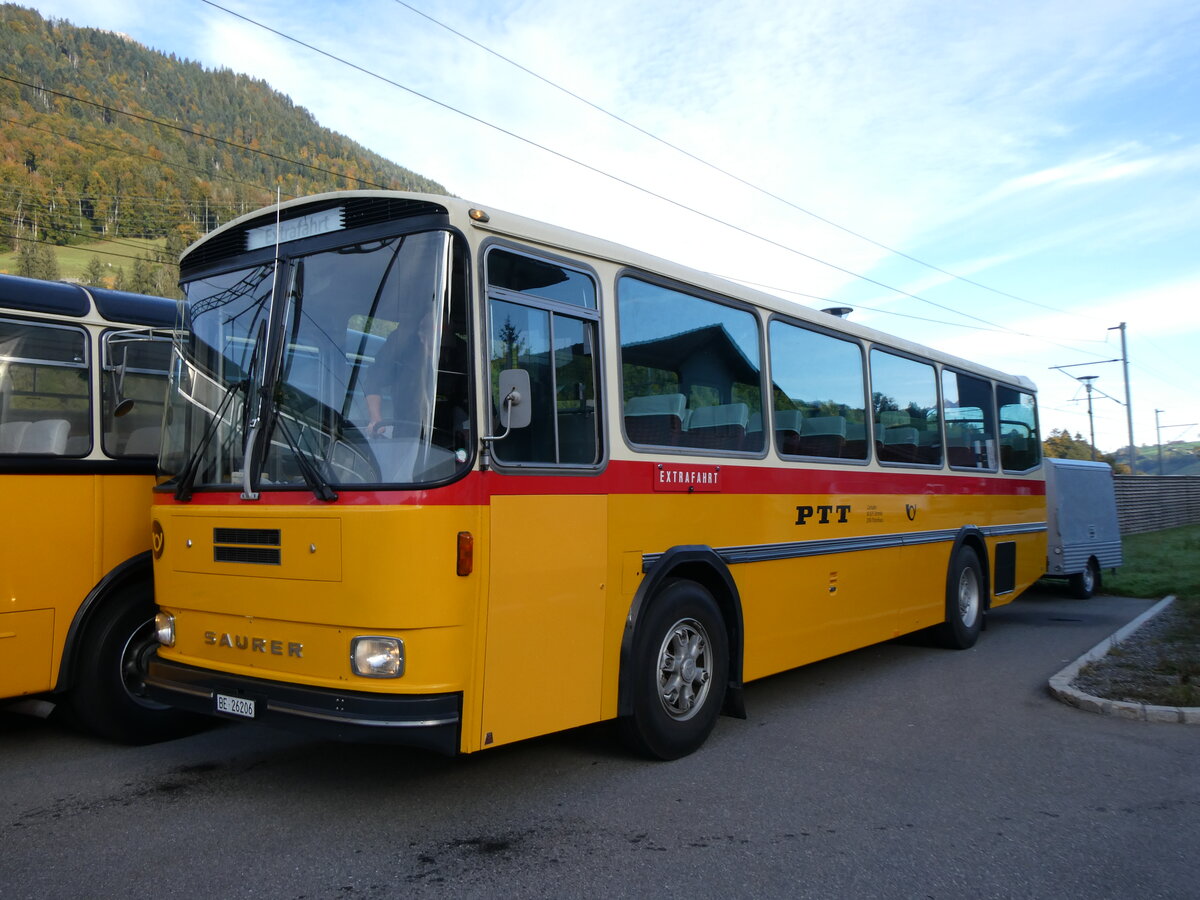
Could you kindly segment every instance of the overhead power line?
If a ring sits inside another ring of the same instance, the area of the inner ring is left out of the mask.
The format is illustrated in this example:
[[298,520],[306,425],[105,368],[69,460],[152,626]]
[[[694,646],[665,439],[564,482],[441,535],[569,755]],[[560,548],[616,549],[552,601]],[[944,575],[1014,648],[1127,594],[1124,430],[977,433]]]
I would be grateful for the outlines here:
[[505,128],[394,80],[374,71],[226,7],[212,0],[201,0],[203,3],[285,40],[465,118],[476,123],[610,180],[727,228],[813,262],[895,293],[1009,333],[1024,337],[1032,336],[988,320],[936,302],[792,247],[642,186]]
[[961,275],[903,252],[808,209],[762,186],[721,167],[576,93],[454,28],[403,0],[393,0],[399,5],[498,59],[621,124],[717,173],[818,221],[899,257],[958,281],[1001,296],[1058,313],[1073,314],[1065,310],[1003,291]]
[[[868,309],[874,312],[954,327],[1010,334],[1047,342],[1075,352],[1088,352],[1054,343],[1047,338],[1018,331],[938,303],[916,294],[900,289],[784,244],[662,195],[562,153],[447,104],[327,51],[322,50],[299,39],[228,9],[211,0],[201,0],[210,6],[312,51],[434,104],[550,154],[674,206],[678,208],[772,245],[787,252],[792,253],[850,276],[870,283],[890,292],[931,305],[957,316],[961,316],[981,323],[987,327],[947,321],[891,311],[858,304],[859,308]],[[385,188],[373,182],[317,166],[211,135],[150,117],[128,112],[93,101],[49,89],[0,74],[0,78],[20,85],[148,123],[178,131],[190,136],[222,144],[243,152],[256,154],[318,172],[354,181],[365,186]],[[416,9],[401,0],[395,1],[424,17],[514,66],[587,104],[671,148],[715,169],[725,175],[822,221],[829,221],[758,186],[744,180],[713,165],[637,126],[632,124],[559,86],[521,65],[495,52]],[[74,136],[63,135],[50,129],[14,122],[25,126],[81,142],[96,144],[112,151],[148,160],[158,165],[179,168],[191,168],[184,165],[135,153],[127,149],[84,140]],[[219,176],[212,176],[202,170],[192,169],[213,180],[224,180],[265,191],[270,189],[260,185]],[[906,255],[830,221],[833,226],[877,245],[884,249],[901,256]],[[969,280],[911,257],[906,257],[920,264],[962,281],[975,284]],[[771,288],[776,291],[828,302],[828,298],[822,298],[789,289]],[[120,256],[125,255],[102,251],[97,251],[107,255]],[[999,294],[1003,293],[982,285],[976,285]],[[1017,300],[1034,303],[1012,295],[1005,295]],[[1060,312],[1065,312],[1046,305],[1045,308]]]
[[[266,187],[227,176],[213,175],[206,170],[183,163],[178,163],[136,152],[127,148],[123,148],[73,135],[68,135],[50,128],[35,125],[10,118],[0,118],[0,120],[32,130],[38,131],[78,143],[93,146],[135,158],[139,158],[161,166],[182,169],[203,175],[206,180],[223,181],[248,187],[270,194],[270,190]],[[58,95],[85,103],[90,102],[64,94]],[[252,148],[241,148],[253,152]]]
[[[174,267],[178,267],[178,262],[169,260],[160,261],[147,258],[143,256],[134,256],[107,250],[94,249],[92,252],[96,254],[152,263]],[[0,238],[16,241],[22,241],[56,247],[61,246],[50,241],[23,236],[0,232]]]
[[28,88],[90,106],[139,121],[176,131],[189,136],[209,141],[243,151],[252,153],[324,174],[346,179],[368,187],[387,189],[387,186],[358,177],[324,168],[221,138],[187,127],[123,110],[90,100],[78,97],[8,76],[0,74],[0,80],[5,80]]

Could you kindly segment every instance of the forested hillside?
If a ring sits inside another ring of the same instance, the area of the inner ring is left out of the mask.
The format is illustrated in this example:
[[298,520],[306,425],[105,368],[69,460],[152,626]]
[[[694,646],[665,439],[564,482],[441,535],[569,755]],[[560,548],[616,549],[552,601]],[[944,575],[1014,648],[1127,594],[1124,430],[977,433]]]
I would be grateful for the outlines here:
[[[19,248],[22,262],[46,256],[50,248],[102,239],[115,242],[136,238],[167,239],[163,262],[200,234],[235,216],[273,201],[278,187],[284,198],[332,189],[374,187],[444,192],[442,186],[396,165],[320,125],[306,111],[262,81],[159,53],[117,34],[42,18],[38,13],[12,4],[0,5],[0,253]],[[127,261],[137,255],[126,247],[119,251]],[[143,291],[148,285],[125,285]]]

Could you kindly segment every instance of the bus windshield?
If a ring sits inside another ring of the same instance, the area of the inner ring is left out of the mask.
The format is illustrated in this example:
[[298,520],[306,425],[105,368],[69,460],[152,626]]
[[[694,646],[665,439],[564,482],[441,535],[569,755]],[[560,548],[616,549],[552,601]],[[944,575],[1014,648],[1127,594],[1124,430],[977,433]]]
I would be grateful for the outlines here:
[[187,300],[172,372],[164,469],[186,497],[193,485],[253,484],[256,490],[305,487],[330,500],[333,487],[366,484],[422,485],[450,479],[467,467],[470,458],[465,279],[456,275],[450,234],[428,232],[353,244],[185,283]]

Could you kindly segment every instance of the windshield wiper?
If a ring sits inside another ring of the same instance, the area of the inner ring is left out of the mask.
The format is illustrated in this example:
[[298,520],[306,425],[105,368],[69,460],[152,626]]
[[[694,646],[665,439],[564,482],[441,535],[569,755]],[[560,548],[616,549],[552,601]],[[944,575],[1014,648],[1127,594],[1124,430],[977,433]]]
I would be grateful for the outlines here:
[[277,416],[274,423],[276,428],[280,431],[296,459],[300,472],[306,483],[317,499],[328,502],[337,501],[338,495],[323,477],[308,455],[301,451],[289,430],[283,416]]
[[192,487],[200,467],[199,463],[213,437],[225,411],[232,399],[239,390],[249,390],[249,379],[243,379],[231,383],[209,422],[205,431],[180,475],[174,494],[176,501],[189,502],[193,494]]

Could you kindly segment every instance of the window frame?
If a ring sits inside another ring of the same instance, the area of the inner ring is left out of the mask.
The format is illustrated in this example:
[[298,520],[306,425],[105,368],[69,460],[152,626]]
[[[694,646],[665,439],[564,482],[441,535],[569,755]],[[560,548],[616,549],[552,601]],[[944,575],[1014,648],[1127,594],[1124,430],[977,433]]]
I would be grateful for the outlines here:
[[[956,472],[969,472],[994,474],[1000,471],[1000,446],[998,421],[997,382],[992,378],[969,372],[953,366],[946,365],[940,367],[938,387],[941,395],[940,401],[943,455],[947,467]],[[960,466],[951,464],[950,459],[948,439],[948,426],[950,421],[947,415],[944,385],[946,374],[974,379],[987,385],[990,392],[990,402],[991,423],[993,430],[991,437],[992,446],[991,465],[987,467],[975,466]]]
[[[764,316],[768,311],[745,301],[633,267],[629,266],[620,269],[613,278],[613,302],[617,328],[615,352],[617,356],[616,394],[621,403],[620,432],[628,449],[636,453],[655,455],[669,454],[687,457],[722,457],[740,459],[765,459],[770,452],[773,442],[766,438],[766,410],[770,404],[767,375],[768,350]],[[754,322],[758,354],[758,385],[761,410],[763,414],[764,432],[762,447],[757,450],[733,450],[665,444],[637,443],[629,438],[624,422],[625,381],[621,315],[621,282],[627,278],[749,314]]]
[[[851,335],[794,317],[781,314],[770,314],[766,324],[768,368],[771,416],[770,431],[772,438],[770,443],[779,459],[787,461],[817,461],[867,467],[875,457],[870,405],[868,352],[870,348],[864,341]],[[866,452],[864,458],[848,457],[835,457],[793,454],[785,454],[779,446],[775,437],[777,426],[773,390],[775,382],[774,375],[774,356],[771,345],[771,326],[777,321],[782,324],[791,326],[835,340],[842,341],[857,347],[859,354],[864,424],[866,435]]]
[[907,468],[925,471],[940,470],[946,468],[944,420],[944,402],[941,383],[941,365],[932,359],[901,350],[886,344],[871,342],[867,348],[868,400],[870,410],[869,425],[872,445],[875,443],[875,427],[882,423],[877,421],[874,406],[875,385],[874,368],[871,364],[870,354],[877,350],[888,355],[926,366],[933,372],[934,401],[938,416],[938,436],[940,452],[940,459],[937,463],[895,460],[884,460],[876,453],[873,457],[880,466]]
[[[5,454],[0,458],[10,462],[16,460],[83,460],[92,455],[96,448],[95,422],[96,386],[95,360],[97,353],[95,330],[84,322],[77,323],[43,319],[10,314],[6,311],[0,315],[0,321],[13,323],[22,326],[72,332],[82,338],[83,358],[81,362],[63,363],[58,361],[32,357],[13,357],[4,359],[3,364],[11,364],[52,367],[84,373],[85,391],[82,395],[56,395],[69,399],[82,396],[85,401],[85,407],[81,414],[86,427],[87,447],[81,452],[54,454],[27,454],[17,453]],[[39,396],[38,392],[33,393],[22,391],[22,395]],[[51,417],[41,417],[38,421]]]
[[[1041,432],[1040,407],[1036,390],[1000,381],[993,381],[993,395],[995,399],[995,409],[997,433],[997,471],[1002,474],[1020,476],[1035,472],[1043,467],[1046,455],[1042,445],[1044,439]],[[1002,407],[999,394],[1002,389],[1010,390],[1021,396],[1029,396],[1033,401],[1034,425],[1036,439],[1034,443],[1037,449],[1037,464],[1024,469],[1012,469],[1004,466],[1001,446],[1002,426],[1001,411]]]
[[[606,366],[603,321],[604,296],[603,282],[594,268],[583,260],[549,252],[503,238],[488,238],[478,248],[478,274],[480,295],[482,299],[480,358],[485,389],[480,397],[481,416],[485,435],[500,435],[504,430],[493,415],[491,360],[493,325],[492,307],[496,300],[545,312],[549,315],[551,342],[553,346],[553,316],[559,315],[585,323],[590,323],[595,337],[594,392],[597,458],[590,463],[506,460],[496,453],[495,441],[485,441],[485,463],[498,471],[516,474],[595,475],[606,469],[609,459],[608,430],[605,426],[605,396]],[[595,292],[595,307],[588,307],[490,285],[488,275],[488,256],[495,251],[506,252],[570,270],[591,279]],[[555,456],[562,452],[557,419],[554,423]]]
[[[114,358],[114,344],[124,338],[132,342],[144,340],[156,343],[165,343],[168,350],[168,368],[161,371],[163,387],[160,413],[158,417],[159,443],[161,448],[163,420],[167,402],[167,389],[173,357],[173,337],[170,329],[145,327],[106,327],[98,336],[97,351],[99,382],[99,407],[102,424],[106,415],[105,400],[110,390],[109,379],[117,368]],[[152,454],[132,454],[107,447],[106,431],[100,430],[98,445],[105,456],[114,459],[157,459],[159,449]],[[160,370],[132,367],[126,369],[126,374],[145,375],[158,375]],[[114,390],[113,399],[117,396]]]

